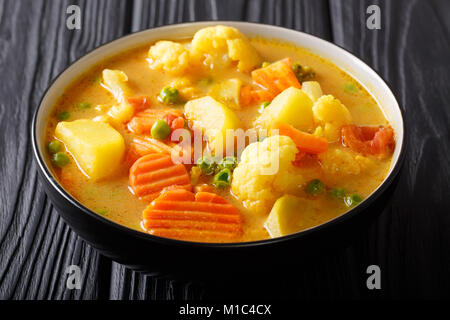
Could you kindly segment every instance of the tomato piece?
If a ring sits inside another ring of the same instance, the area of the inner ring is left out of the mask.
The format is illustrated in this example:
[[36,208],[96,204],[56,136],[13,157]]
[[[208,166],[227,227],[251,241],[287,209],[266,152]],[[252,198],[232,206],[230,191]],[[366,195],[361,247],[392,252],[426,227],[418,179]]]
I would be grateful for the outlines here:
[[392,128],[390,127],[382,127],[375,133],[374,137],[371,141],[371,149],[373,154],[388,154],[393,152],[395,145],[394,136],[394,132]]
[[356,152],[364,154],[371,154],[370,145],[370,140],[365,140],[362,132],[361,128],[354,125],[348,125],[342,127],[341,132],[341,141],[344,146],[349,148]]
[[383,155],[392,153],[395,145],[394,136],[394,130],[390,127],[377,127],[348,125],[341,128],[341,141],[344,146],[349,148],[356,152],[366,155],[368,154],[377,155]]

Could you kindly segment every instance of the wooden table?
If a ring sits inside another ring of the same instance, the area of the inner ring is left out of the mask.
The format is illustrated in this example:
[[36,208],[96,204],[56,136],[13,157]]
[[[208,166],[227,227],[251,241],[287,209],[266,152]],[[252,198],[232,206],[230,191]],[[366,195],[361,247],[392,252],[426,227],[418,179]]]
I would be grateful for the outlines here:
[[[0,165],[0,299],[193,299],[226,297],[230,294],[246,297],[287,298],[429,298],[450,297],[450,133],[450,19],[450,1],[391,1],[325,0],[305,1],[176,0],[130,1],[108,0],[70,1],[42,0],[5,0],[0,2]],[[305,261],[296,274],[288,277],[270,272],[234,283],[201,283],[146,276],[132,271],[100,255],[71,231],[58,215],[42,190],[30,146],[30,125],[33,112],[50,81],[71,62],[97,46],[131,32],[168,24],[201,20],[240,20],[278,25],[307,32],[342,46],[369,64],[385,78],[395,93],[406,115],[406,123],[409,130],[407,158],[391,203],[376,219],[374,223],[347,247]],[[66,27],[66,8],[75,2],[82,8],[82,30],[69,31]],[[83,279],[82,290],[66,290],[66,267],[72,264],[81,266]],[[372,264],[380,265],[382,275],[382,290],[369,291],[366,286],[366,267]],[[366,29],[366,7],[376,3],[381,9],[381,30]]]

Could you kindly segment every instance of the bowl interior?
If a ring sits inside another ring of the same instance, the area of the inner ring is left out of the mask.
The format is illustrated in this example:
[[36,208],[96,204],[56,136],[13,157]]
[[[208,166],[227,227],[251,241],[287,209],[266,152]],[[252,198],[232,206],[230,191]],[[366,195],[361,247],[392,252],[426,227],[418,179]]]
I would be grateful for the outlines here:
[[[177,39],[191,37],[198,30],[207,26],[219,24],[233,26],[237,28],[247,36],[262,36],[288,42],[300,47],[305,48],[318,55],[332,62],[357,80],[373,97],[381,107],[386,117],[396,132],[396,144],[389,172],[384,181],[390,176],[398,161],[404,142],[404,125],[400,108],[394,95],[380,76],[362,61],[343,49],[333,44],[310,35],[289,29],[266,25],[242,22],[212,21],[181,24],[156,28],[138,32],[111,42],[92,51],[84,56],[62,72],[45,94],[38,109],[35,120],[34,143],[40,159],[48,159],[44,155],[45,150],[44,139],[45,127],[53,105],[60,95],[71,82],[91,67],[105,59],[128,49],[163,39]],[[373,194],[380,188],[382,184],[371,193]],[[51,164],[45,163],[48,169]],[[52,170],[46,170],[51,174]]]

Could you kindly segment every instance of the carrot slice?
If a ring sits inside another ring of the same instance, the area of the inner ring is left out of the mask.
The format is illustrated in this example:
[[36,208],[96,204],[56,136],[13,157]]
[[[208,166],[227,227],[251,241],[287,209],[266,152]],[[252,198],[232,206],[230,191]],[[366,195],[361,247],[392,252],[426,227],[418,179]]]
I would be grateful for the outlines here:
[[326,139],[309,134],[301,131],[288,124],[278,122],[271,128],[279,130],[279,135],[288,136],[293,140],[297,147],[300,152],[312,154],[318,154],[324,152],[328,149],[328,142]]
[[269,101],[273,100],[274,96],[268,91],[261,89],[256,89],[252,91],[252,93],[253,101],[260,102]]
[[185,120],[183,117],[178,117],[172,121],[170,125],[172,129],[173,130],[185,128],[186,121]]
[[247,106],[253,103],[254,102],[253,89],[251,86],[244,86],[241,88],[240,95],[240,102],[243,106]]
[[[172,142],[167,142],[167,144],[158,140],[149,137],[139,138],[135,137],[132,141],[127,155],[127,162],[131,165],[139,158],[145,155],[153,153],[164,153],[172,156],[172,152],[178,152],[178,156],[183,159],[183,163],[187,165],[192,164],[193,152],[192,147],[188,149],[182,147],[176,143]],[[184,161],[184,155],[188,154],[189,156],[186,157],[186,161]]]
[[231,204],[228,201],[214,193],[208,192],[199,192],[195,194],[184,189],[173,189],[163,193],[146,208],[143,213],[143,223],[144,227],[149,233],[160,236],[183,240],[210,242],[225,242],[236,241],[242,233],[242,226],[243,222],[239,211]]
[[371,127],[367,126],[363,127],[359,127],[355,125],[348,125],[341,128],[341,140],[342,144],[356,152],[364,154],[380,155],[384,155],[392,153],[395,145],[394,136],[394,130],[390,127]]
[[194,191],[197,192],[214,192],[214,187],[208,184],[201,184],[199,185],[195,185],[194,187]]
[[128,164],[132,165],[136,160],[145,155],[153,153],[162,153],[171,154],[171,148],[162,142],[148,137],[143,138],[139,138],[135,137],[132,141],[129,148],[126,160]]
[[150,133],[151,129],[153,125],[157,120],[162,119],[168,114],[172,114],[176,117],[181,116],[182,112],[180,110],[172,109],[168,110],[162,109],[147,109],[140,112],[135,115],[130,121],[127,126],[130,131],[134,133],[139,134]]
[[145,109],[150,108],[151,104],[150,103],[150,97],[146,96],[138,96],[140,97],[136,97],[126,98],[127,102],[131,105],[132,105],[135,111],[140,111]]
[[190,177],[184,165],[182,164],[174,164],[171,159],[170,155],[161,153],[151,153],[140,158],[134,163],[130,169],[129,178],[129,183],[133,193],[141,199],[147,201],[151,201],[157,197],[164,188],[174,185],[176,185],[188,190],[192,189],[190,182]]
[[[292,87],[301,88],[301,85],[294,73],[291,67],[292,66],[292,62],[290,58],[285,58],[285,59],[275,62],[266,67],[254,70],[251,75],[254,81],[255,82],[264,88],[267,92],[266,96],[270,97],[269,101],[273,99],[277,95],[286,89]],[[259,92],[258,95],[262,95]]]

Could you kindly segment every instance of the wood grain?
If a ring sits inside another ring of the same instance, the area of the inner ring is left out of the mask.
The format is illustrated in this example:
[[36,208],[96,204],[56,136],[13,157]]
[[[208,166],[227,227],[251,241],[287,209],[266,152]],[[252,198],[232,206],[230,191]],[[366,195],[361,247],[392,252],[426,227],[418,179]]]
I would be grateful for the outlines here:
[[[331,15],[334,41],[365,61],[384,77],[395,93],[404,112],[407,128],[407,158],[398,187],[391,204],[380,216],[367,234],[368,250],[371,254],[371,260],[379,264],[385,277],[383,297],[436,298],[449,297],[450,251],[443,248],[450,248],[450,218],[448,214],[450,206],[449,192],[450,176],[450,115],[448,108],[450,88],[448,84],[450,69],[447,56],[450,51],[449,22],[444,16],[450,12],[450,3],[442,1],[331,1]],[[365,28],[366,8],[372,4],[380,5],[382,20],[381,30],[369,30]]]
[[[433,298],[450,297],[450,218],[449,214],[450,140],[449,126],[450,68],[447,57],[450,50],[450,3],[442,1],[380,1],[336,0],[330,1],[260,0],[143,0],[123,1],[119,0],[59,1],[5,0],[0,3],[0,72],[3,76],[0,88],[0,167],[2,179],[0,185],[0,299],[206,299],[230,297],[257,298]],[[304,31],[339,44],[375,68],[390,84],[404,110],[408,127],[408,159],[391,203],[368,229],[363,231],[349,246],[306,259],[298,268],[294,276],[275,274],[269,277],[270,271],[261,266],[261,272],[231,281],[216,280],[205,283],[168,277],[151,277],[134,272],[100,255],[75,235],[58,216],[42,190],[31,154],[29,132],[32,113],[52,79],[72,61],[99,45],[128,33],[167,24],[202,20],[238,20],[267,23]],[[83,13],[82,31],[70,31],[65,27],[66,9],[69,4],[79,4]],[[382,290],[375,293],[365,288],[366,269],[369,264],[379,264],[382,270]],[[66,290],[65,268],[72,264],[81,265],[83,281],[82,290]],[[383,23],[381,30],[369,30],[365,27],[366,9],[369,4],[379,4]]]
[[[105,262],[111,268],[111,263],[100,256],[74,234],[61,220],[47,199],[38,181],[35,164],[32,160],[29,135],[32,114],[45,90],[53,78],[72,61],[99,45],[124,34],[127,28],[126,3],[122,1],[79,1],[84,17],[81,31],[70,31],[65,28],[66,8],[72,1],[24,1],[0,1],[0,72],[4,75],[0,92],[0,144],[2,148],[0,158],[2,182],[0,186],[0,299],[87,299],[109,297],[109,284],[102,286],[103,276],[101,270]],[[81,265],[84,285],[82,290],[66,290],[65,268],[71,264]]]

